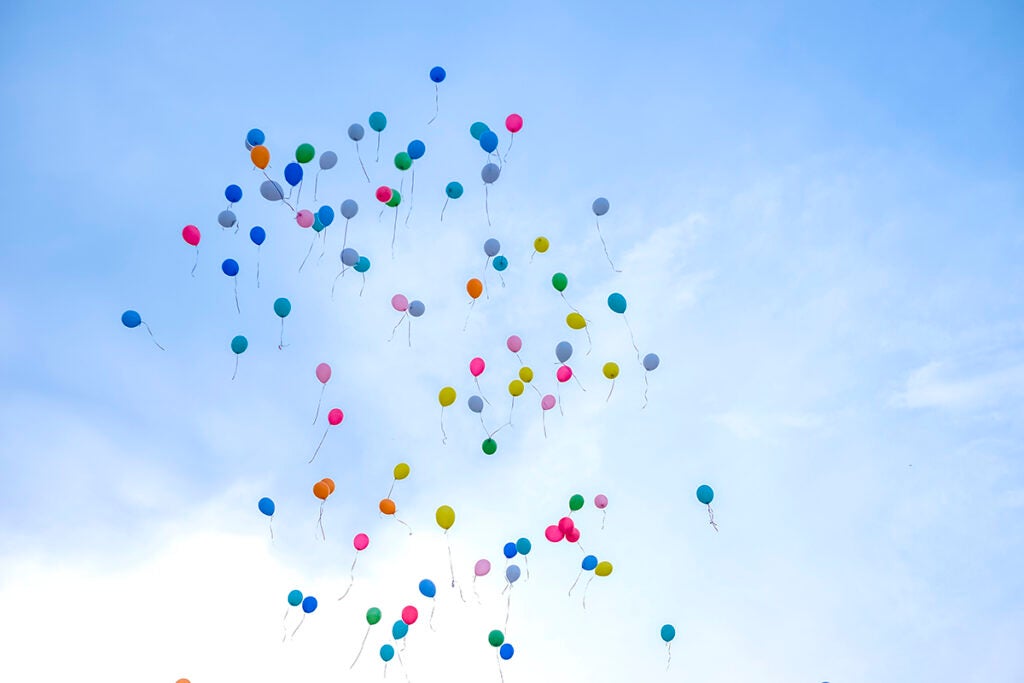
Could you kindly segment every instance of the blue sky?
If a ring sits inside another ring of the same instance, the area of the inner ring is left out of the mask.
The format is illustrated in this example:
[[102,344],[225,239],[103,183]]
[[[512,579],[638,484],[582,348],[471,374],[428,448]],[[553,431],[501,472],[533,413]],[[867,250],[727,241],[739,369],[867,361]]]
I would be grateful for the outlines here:
[[[522,535],[534,539],[530,579],[514,586],[508,633],[518,652],[504,667],[505,679],[773,681],[1020,680],[1024,554],[1024,377],[1021,9],[1006,3],[824,8],[808,3],[550,7],[538,3],[360,6],[181,3],[162,8],[13,2],[0,9],[0,78],[8,226],[0,256],[1,507],[0,596],[5,677],[29,682],[103,673],[105,680],[314,680],[345,671],[363,635],[366,606],[386,611],[354,675],[377,681],[376,650],[399,611],[425,575],[439,583],[436,632],[414,624],[403,658],[411,681],[498,678],[485,633],[503,624],[501,545]],[[275,175],[301,141],[339,153],[338,167],[320,177],[321,202],[302,192],[306,208],[358,199],[348,241],[373,260],[364,295],[347,275],[331,300],[341,225],[329,227],[327,255],[297,273],[310,239],[283,209],[263,201],[241,139],[253,125],[267,131]],[[483,431],[464,403],[474,389],[466,364],[484,356],[485,421],[498,425],[509,409],[505,387],[519,366],[502,342],[515,332],[543,390],[553,390],[554,344],[569,339],[583,390],[567,384],[542,436],[535,394],[528,390],[492,459],[479,452]],[[584,548],[615,563],[614,575],[591,584],[587,609],[565,595],[583,553],[541,539],[575,491],[589,497],[579,521]],[[391,213],[378,223],[372,188],[401,182],[388,160],[416,136],[426,142],[408,226],[401,212],[395,258],[390,259]],[[467,128],[478,119],[497,129],[512,110],[526,119],[484,213],[480,151]],[[457,509],[452,551],[465,589],[474,560],[489,556],[496,572],[479,583],[482,604],[464,604],[446,587],[447,549],[431,515],[442,502]],[[511,262],[503,289],[489,271],[489,296],[475,305],[465,334],[465,280],[482,272],[484,239],[494,236]],[[253,244],[215,224],[227,183],[241,184],[240,225],[267,227],[258,289]],[[642,378],[625,328],[603,303],[611,290],[625,294],[639,347],[663,358],[641,411]],[[335,366],[324,404],[346,410],[314,465],[305,463],[324,430],[311,424],[319,388],[312,371],[323,360]],[[345,128],[377,109],[389,115],[378,165],[371,133],[360,146],[374,183],[364,181]],[[297,586],[323,600],[293,641],[279,642],[286,593]],[[387,303],[396,291],[427,303],[408,345],[387,339],[398,316]],[[555,270],[570,275],[566,297],[590,318],[593,347],[563,324],[567,309],[548,284]],[[413,468],[394,496],[414,535],[374,512],[399,460]],[[339,482],[326,510],[327,543],[314,539],[312,483],[325,475]],[[612,202],[601,227],[622,274],[607,267],[589,208],[596,195]],[[460,392],[441,445],[436,391],[449,383]],[[351,595],[341,602],[357,530],[370,534]],[[167,351],[117,321],[124,308],[138,309]],[[191,222],[204,232],[196,278],[179,230]],[[271,302],[279,295],[294,302],[281,352]],[[716,535],[692,493],[701,482],[715,487]],[[278,501],[273,545],[254,501],[266,494]],[[234,383],[229,338],[242,332],[251,340]],[[240,316],[219,262],[239,260]],[[657,630],[667,621],[678,628],[669,674]],[[467,189],[438,222],[444,184],[454,178]],[[429,68],[447,68],[435,124]],[[624,368],[610,401],[600,367],[608,359]],[[606,529],[588,501],[598,492],[610,497]],[[553,248],[529,262],[533,238],[543,233]]]

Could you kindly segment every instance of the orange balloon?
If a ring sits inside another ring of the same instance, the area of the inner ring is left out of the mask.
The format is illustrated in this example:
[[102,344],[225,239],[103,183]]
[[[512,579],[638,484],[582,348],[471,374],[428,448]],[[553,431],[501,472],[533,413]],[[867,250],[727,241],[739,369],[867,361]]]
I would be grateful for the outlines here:
[[326,500],[330,493],[330,487],[323,480],[314,484],[313,489],[313,493],[315,497],[322,500]]
[[396,510],[396,506],[393,500],[386,498],[381,500],[379,504],[379,508],[382,513],[386,515],[391,515],[395,514]]
[[259,168],[264,169],[268,166],[270,159],[270,154],[268,149],[262,145],[258,145],[253,147],[250,154],[253,164]]
[[478,278],[471,278],[467,283],[466,288],[468,293],[473,299],[477,299],[483,292],[483,284]]
[[190,683],[189,679],[185,678],[181,678],[176,681],[176,683]]
[[327,485],[329,489],[329,495],[334,493],[335,489],[335,482],[330,478],[325,478],[320,480]]

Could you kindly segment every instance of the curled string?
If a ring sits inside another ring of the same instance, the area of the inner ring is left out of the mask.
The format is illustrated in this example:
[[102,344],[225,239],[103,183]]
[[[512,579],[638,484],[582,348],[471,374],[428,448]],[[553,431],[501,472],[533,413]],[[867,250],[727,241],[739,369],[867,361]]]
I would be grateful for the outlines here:
[[488,222],[488,226],[491,226],[491,220],[489,214],[489,186],[485,184],[485,210]]
[[303,182],[301,180],[298,185],[298,191],[296,197],[296,204],[298,204],[301,196],[301,191],[303,186]]
[[282,642],[285,642],[287,638],[287,630],[286,621],[291,607],[287,608],[283,619],[282,626],[283,635],[282,638]]
[[[279,192],[280,195],[279,200],[283,202],[289,209],[295,212],[294,208],[285,198],[283,194]],[[264,169],[263,174],[268,181],[275,182],[270,179],[265,170]],[[275,188],[280,186],[278,185],[274,185]]]
[[398,519],[397,515],[392,515],[395,520],[402,525],[408,530],[409,535],[413,534],[411,527],[405,522],[399,518]]
[[581,569],[578,574],[576,578],[570,588],[568,592],[568,596],[570,596],[570,597],[580,578],[582,576],[583,570]]
[[648,403],[648,392],[649,386],[647,372],[645,369],[644,380],[644,385],[643,400],[642,409],[645,409]]
[[350,582],[348,586],[342,595],[338,599],[339,602],[346,597],[350,591],[354,584],[354,569],[356,565],[358,558],[358,551],[357,551],[352,564],[350,568]]
[[709,503],[708,507],[709,517],[709,524],[713,527],[716,532],[718,532],[718,527],[714,519],[713,511]]
[[293,639],[295,635],[304,622],[305,617],[305,613],[303,613],[303,615],[299,623],[296,627],[294,631],[292,632],[291,636]]
[[406,318],[408,316],[408,312],[406,311],[396,324],[393,329],[392,334],[388,341],[392,341],[396,333],[398,328]]
[[446,197],[446,199],[443,205],[440,218],[441,222],[443,222],[444,217],[444,213],[448,204],[449,200],[450,199]]
[[337,280],[343,276],[346,270],[344,265],[340,273],[337,275],[332,284],[331,296],[332,300],[334,299],[335,289]]
[[502,274],[499,270],[498,275],[500,283],[501,281],[501,285],[503,288],[507,287]]
[[321,504],[317,524],[321,533],[322,540],[326,540],[325,532],[322,521],[325,501],[322,501]]
[[602,524],[601,529],[604,530],[605,526],[606,515],[606,511],[604,508],[602,511]]
[[409,208],[404,222],[407,228],[411,214],[413,209],[414,194],[415,184],[415,167],[412,170],[411,182],[411,186],[409,200]]
[[508,148],[502,160],[503,162],[507,162],[508,153],[509,154],[514,143],[515,135],[511,133],[510,138],[510,143]]
[[588,342],[588,348],[585,355],[589,355],[592,351],[592,339],[589,333],[589,328],[586,324],[583,329],[586,335]]
[[370,630],[373,627],[369,625],[363,639],[360,647],[355,658],[350,666],[350,670],[354,667],[360,657],[363,650],[367,641]]
[[511,589],[509,591],[506,603],[506,611],[505,628],[506,633],[508,628],[508,623],[510,612]]
[[238,297],[237,277],[233,277],[234,283],[234,297],[236,305],[236,310],[240,315],[240,309]]
[[283,338],[285,319],[281,317],[281,327],[280,334],[278,350],[284,350],[282,349],[289,345],[284,344]]
[[393,227],[393,235],[391,243],[391,251],[392,259],[394,259],[394,254],[396,237],[397,233],[397,226],[398,208],[396,205],[395,210],[395,219]]
[[366,170],[360,154],[358,141],[356,141],[355,146],[357,153],[357,157],[367,182],[370,183],[370,180]]
[[320,399],[318,401],[316,412],[313,423],[315,425],[316,421],[317,421],[322,402],[322,399],[324,395],[326,387],[326,383],[322,385],[322,390],[320,395]]
[[381,132],[379,131],[378,130],[377,143],[376,158],[376,162],[379,163],[379,157],[381,138]]
[[667,643],[666,642],[668,658],[667,659],[666,671],[669,670],[671,662],[671,642]]
[[474,594],[478,601],[478,604],[482,605],[482,601],[480,596],[476,587],[476,581],[478,577],[474,575],[472,583]]
[[433,117],[429,120],[427,125],[432,124],[437,117],[439,112],[439,88],[438,84],[435,84],[435,112]]
[[606,401],[607,402],[609,401],[613,391],[615,387],[615,380],[613,379],[611,383],[611,387],[607,396]]
[[365,274],[361,274],[362,276],[362,283],[360,291],[359,296],[362,297],[366,282],[366,278]]
[[272,525],[273,516],[270,517],[270,521],[268,524],[270,535],[270,537],[273,543],[274,537]]
[[191,271],[191,276],[194,277],[195,271],[197,267],[198,261],[199,251],[198,244],[195,249],[195,259],[193,267]]
[[319,175],[321,171],[319,169],[315,175],[314,192],[314,201],[316,201],[317,200],[318,182]]
[[261,250],[258,244],[257,253],[257,283],[258,289],[260,286],[260,256]]
[[474,381],[479,392],[484,401],[489,405],[491,404],[489,402],[483,394],[481,387],[480,388],[478,377],[474,377]]
[[234,367],[234,371],[232,377],[232,381],[236,379],[239,360],[239,357],[237,353],[236,355],[236,362]]
[[443,439],[442,443],[445,444],[447,443],[447,436],[444,427],[444,420],[443,422],[444,414],[444,408],[442,405],[440,423]]
[[562,401],[560,394],[560,387],[561,383],[560,382],[556,384],[556,400],[559,407],[560,413],[564,417],[564,411]]
[[476,299],[473,299],[470,303],[470,310],[466,318],[463,329],[463,332],[465,332],[468,326],[468,321],[472,312],[472,310],[476,302]]
[[315,450],[313,455],[307,463],[312,463],[315,459],[324,441],[330,428],[326,429],[322,438]]
[[142,321],[142,323],[145,327],[149,335],[156,346],[162,350],[166,349],[156,341],[154,336],[149,326],[146,322]]
[[635,341],[635,338],[627,317],[624,313],[623,315],[623,320],[624,320],[630,335],[631,340],[633,347],[636,352],[638,362],[641,360],[639,350],[637,345]]
[[428,623],[429,626],[432,631],[436,631],[433,625],[433,620],[436,608],[436,599],[432,599],[432,607],[429,618]]
[[315,233],[311,242],[309,249],[298,270],[298,272],[301,272],[311,253],[315,244],[316,239],[317,235]]
[[[405,678],[408,683],[409,677],[400,653],[399,651],[396,655],[402,669]],[[405,638],[402,639],[402,651],[406,650],[405,649]]]
[[582,604],[583,608],[586,609],[586,594],[590,584],[593,580],[594,576],[591,576],[585,586],[583,595]]
[[346,221],[343,234],[343,245],[342,250],[343,248],[343,251],[347,244],[347,233],[349,221],[346,217]]
[[616,268],[609,254],[608,249],[600,229],[599,220],[595,218],[595,221],[600,239],[603,246],[606,257],[614,272],[621,273],[622,271]]

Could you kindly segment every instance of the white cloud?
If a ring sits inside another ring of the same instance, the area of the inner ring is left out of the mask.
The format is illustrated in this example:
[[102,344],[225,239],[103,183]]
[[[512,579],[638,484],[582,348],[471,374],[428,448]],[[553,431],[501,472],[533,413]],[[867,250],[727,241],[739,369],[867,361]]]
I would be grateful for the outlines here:
[[966,372],[953,363],[941,361],[932,361],[910,373],[903,388],[892,397],[892,404],[900,407],[911,408],[940,408],[954,410],[970,410],[990,407],[1008,400],[1015,400],[1024,394],[1024,364],[1017,364],[997,369],[982,370],[974,373]]

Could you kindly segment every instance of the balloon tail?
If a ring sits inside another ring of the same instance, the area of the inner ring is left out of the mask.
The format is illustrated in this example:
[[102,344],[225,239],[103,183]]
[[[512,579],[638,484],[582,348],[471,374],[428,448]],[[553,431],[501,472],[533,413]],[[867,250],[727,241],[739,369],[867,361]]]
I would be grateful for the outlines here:
[[526,576],[528,580],[530,577],[530,572],[529,567],[528,556],[524,556],[524,564],[526,568]]
[[510,152],[514,143],[515,135],[511,133],[510,138],[510,143],[508,148],[504,156],[503,161],[507,162],[508,155]]
[[615,385],[615,381],[613,378],[611,385],[611,387],[607,396],[606,401],[607,402],[609,401],[613,391],[614,391]]
[[513,395],[510,409],[508,423],[510,425],[512,424],[512,420],[515,402],[515,398]]
[[298,185],[298,191],[296,197],[296,204],[298,204],[300,200],[301,195],[301,191],[303,186],[303,184],[301,180]]
[[332,285],[331,298],[334,299],[335,288],[336,286],[337,280],[343,276],[345,271],[345,267],[343,267],[341,271],[336,277]]
[[490,263],[491,257],[488,256],[485,261],[485,265],[483,270],[481,279],[484,285],[484,290],[487,300],[489,300],[489,287],[487,287],[486,274],[487,276],[487,267]]
[[468,322],[474,306],[476,302],[474,298],[470,304],[470,310],[467,314],[466,319],[464,323],[463,332],[466,332],[468,326]]
[[391,244],[391,254],[393,260],[395,256],[395,246],[397,231],[397,212],[398,210],[396,206],[395,222],[393,228],[393,234]]
[[343,599],[347,596],[354,584],[354,569],[356,565],[358,558],[358,550],[352,564],[350,568],[350,581],[347,588],[344,592],[338,599],[339,601]]
[[[401,657],[400,653],[397,653],[397,658],[402,669],[405,678],[407,682],[409,682],[409,678],[407,670],[404,665],[404,663]],[[403,637],[402,642],[402,651],[406,650],[405,649],[405,640]]]
[[291,636],[293,638],[304,622],[305,617],[305,613],[303,613],[303,615],[295,629],[292,633]]
[[408,314],[407,311],[402,313],[403,315],[393,329],[392,334],[388,341],[392,341],[393,340],[398,328],[401,324],[406,318]]
[[408,323],[407,334],[407,344],[410,349],[411,347],[411,318],[410,318]]
[[372,627],[368,625],[368,627],[363,639],[360,647],[355,658],[350,666],[350,670],[354,667],[360,657],[362,653],[368,638],[370,631]]
[[532,263],[534,259],[534,256],[538,253],[535,249],[531,254],[529,263]]
[[510,616],[510,611],[511,589],[507,595],[506,608],[505,631],[507,632],[509,616]]
[[232,381],[236,379],[239,360],[239,357],[236,353],[236,362],[234,367],[234,371],[232,377]]
[[283,634],[282,638],[282,642],[285,642],[287,639],[287,627],[286,623],[288,614],[290,609],[286,609],[282,624],[282,630]]
[[358,142],[355,142],[355,145],[357,153],[357,157],[359,161],[362,172],[363,172],[367,182],[370,183],[370,179],[366,170],[363,162],[361,158],[361,154],[359,148]]
[[280,334],[278,350],[282,350],[289,345],[284,344],[283,338],[284,328],[285,323],[284,318],[281,318],[281,327]]
[[148,324],[143,321],[142,323],[145,327],[151,339],[156,346],[162,350],[167,350],[156,341],[154,336]]
[[574,373],[573,378],[581,389],[581,390],[585,392],[587,391],[581,382],[576,374],[575,375]]
[[483,394],[481,387],[480,388],[478,377],[474,377],[474,381],[479,392],[484,401],[489,405],[491,404],[489,402]]
[[644,378],[644,382],[643,403],[641,409],[646,409],[648,402],[648,391],[649,387],[647,373],[645,370]]
[[588,327],[585,326],[584,329],[588,342],[588,349],[585,355],[589,355],[592,351],[592,340],[589,331]]
[[578,582],[579,578],[582,576],[582,572],[583,570],[581,569],[573,583],[570,588],[568,592],[568,594],[571,598],[571,595]]
[[709,503],[708,505],[709,523],[713,528],[718,533],[718,527],[714,519],[713,511]]
[[322,523],[324,507],[324,503],[322,500],[321,504],[317,524],[321,534],[322,540],[326,540],[326,538],[323,523]]
[[500,283],[501,281],[501,285],[504,289],[506,286],[506,284],[503,278],[503,276],[499,271],[498,275]]
[[268,525],[270,534],[270,537],[273,543],[274,537],[272,525],[272,515],[270,521]]
[[439,112],[439,88],[437,84],[435,84],[435,109],[434,116],[429,120],[427,125],[432,124],[437,117]]
[[488,438],[490,438],[491,434],[487,429],[483,419],[482,415],[479,415],[479,419],[482,427],[484,431]]
[[362,297],[365,286],[366,280],[365,274],[362,274],[362,283],[359,296]]
[[560,295],[563,300],[572,311],[579,313],[578,309],[571,305],[565,297],[563,292],[561,292]]
[[450,570],[451,580],[451,587],[454,588],[456,584],[454,574],[454,570],[452,554],[452,549],[450,539],[448,535],[448,529],[445,530],[445,535],[447,543]]
[[606,515],[606,510],[602,510],[602,524],[601,528],[603,531],[605,527]]
[[195,259],[193,267],[191,271],[191,276],[195,278],[195,271],[197,267],[198,263],[199,251],[198,246],[196,246],[195,253]]
[[322,247],[320,255],[318,258],[318,263],[322,260],[326,250],[326,243],[327,233],[326,228],[321,232],[321,237]]
[[590,584],[593,580],[594,576],[591,576],[585,586],[583,595],[582,604],[583,608],[586,609],[586,595]]
[[442,208],[440,219],[443,224],[444,217],[444,214],[449,201],[449,198],[446,197],[446,199]]
[[606,257],[614,272],[621,273],[621,270],[617,269],[611,258],[609,254],[608,249],[600,229],[599,220],[595,219],[597,229]]
[[547,438],[546,425],[546,411],[542,411],[542,425],[543,429],[544,437]]
[[671,643],[669,642],[670,643],[666,643],[667,649],[667,660],[666,671],[669,670],[671,662]]
[[323,384],[321,393],[318,402],[316,412],[313,422],[314,426],[318,418],[320,407],[321,409],[322,399],[326,388],[326,384]]
[[412,535],[412,530],[410,526],[405,522],[399,518],[397,516],[393,515],[395,520],[402,525],[408,530],[409,535]]
[[415,167],[412,170],[411,182],[411,186],[409,199],[410,199],[409,207],[405,221],[405,226],[408,227],[409,221],[410,216],[413,209],[414,193],[415,185]]
[[322,438],[314,452],[312,457],[308,463],[312,463],[315,459],[324,441],[329,430],[326,429]]
[[482,601],[476,587],[476,579],[478,578],[475,574],[472,583],[475,597],[477,598],[478,604],[482,605]]
[[234,295],[236,306],[236,310],[240,315],[240,308],[239,304],[238,295],[237,278],[233,278],[234,282]]
[[443,422],[444,414],[444,409],[442,406],[440,424],[443,438],[442,443],[445,444],[447,443],[447,436],[444,427],[444,420]]
[[347,244],[347,233],[349,221],[349,219],[346,219],[346,221],[343,234],[343,250],[344,250]]
[[433,625],[433,620],[436,608],[436,600],[432,600],[432,608],[429,616],[428,625],[432,631],[436,631]]
[[316,238],[315,233],[311,242],[309,249],[298,270],[298,272],[301,272],[311,253],[315,244]]
[[632,345],[636,352],[637,360],[642,362],[640,356],[639,350],[637,345],[635,341],[635,338],[627,317],[623,313],[623,318],[629,332]]
[[488,223],[488,226],[491,226],[491,221],[489,213],[489,189],[488,185],[485,185],[485,210]]
[[560,382],[556,387],[556,397],[560,412],[561,415],[564,416],[564,410],[562,400],[560,394]]
[[496,656],[498,669],[499,670],[500,682],[504,683],[504,679],[503,670],[501,664],[500,655]]
[[260,286],[260,249],[258,246],[257,265],[257,283],[258,289]]
[[377,144],[376,155],[376,162],[379,163],[380,146],[381,140],[381,134],[378,130]]

